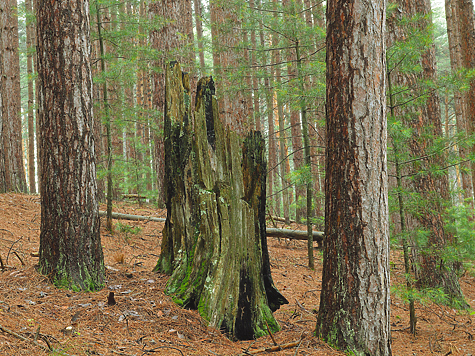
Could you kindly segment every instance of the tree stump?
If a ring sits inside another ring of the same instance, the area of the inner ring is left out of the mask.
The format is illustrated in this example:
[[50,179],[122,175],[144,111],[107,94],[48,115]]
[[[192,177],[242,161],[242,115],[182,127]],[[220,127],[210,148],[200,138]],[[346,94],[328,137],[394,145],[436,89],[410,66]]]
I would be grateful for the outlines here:
[[161,254],[155,270],[171,275],[166,290],[180,306],[197,309],[210,326],[220,329],[232,338],[244,340],[256,338],[267,334],[266,322],[272,331],[280,330],[272,312],[288,302],[274,286],[271,274],[266,238],[265,213],[266,185],[266,162],[264,150],[265,145],[259,131],[250,133],[244,141],[236,133],[224,128],[219,118],[213,78],[202,78],[198,83],[193,122],[190,115],[190,100],[187,74],[182,73],[178,63],[172,62],[166,69],[165,138],[165,180],[167,217],[164,229]]

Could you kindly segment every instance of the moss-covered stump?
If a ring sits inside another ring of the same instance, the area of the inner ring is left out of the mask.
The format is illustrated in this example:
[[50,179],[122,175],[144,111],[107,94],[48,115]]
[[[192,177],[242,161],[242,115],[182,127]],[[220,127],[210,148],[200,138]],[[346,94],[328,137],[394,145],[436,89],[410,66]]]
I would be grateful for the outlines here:
[[267,334],[266,322],[272,331],[277,331],[279,327],[272,313],[287,301],[274,286],[271,275],[265,232],[266,163],[263,140],[259,132],[253,132],[244,141],[235,133],[224,128],[218,117],[217,104],[214,94],[214,83],[211,77],[201,79],[198,84],[195,111],[191,122],[189,111],[189,95],[185,85],[187,74],[182,74],[179,64],[173,63],[167,68],[166,79],[165,146],[166,192],[167,219],[163,233],[162,251],[155,270],[171,274],[166,291],[183,307],[197,309],[210,326],[220,329],[234,339],[252,339]]

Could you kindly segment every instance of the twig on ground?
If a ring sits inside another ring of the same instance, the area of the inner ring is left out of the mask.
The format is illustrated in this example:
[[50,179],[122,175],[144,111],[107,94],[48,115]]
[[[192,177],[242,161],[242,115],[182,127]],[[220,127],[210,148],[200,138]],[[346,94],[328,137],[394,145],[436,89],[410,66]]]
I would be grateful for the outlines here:
[[313,316],[314,314],[309,311],[305,308],[303,306],[297,299],[295,299],[298,306],[304,311],[309,314]]
[[41,326],[39,325],[36,332],[34,336],[34,341],[37,341],[39,335],[40,329]]
[[297,356],[298,352],[298,351],[303,340],[303,334],[302,332],[301,338],[294,354],[294,356]]
[[26,265],[22,259],[16,251],[13,251],[13,254],[18,258],[22,265],[23,266],[25,266]]
[[8,251],[6,259],[6,263],[8,264],[8,259],[10,254],[12,250],[14,245],[18,242],[24,238],[22,237],[20,237],[20,238],[13,242]]
[[17,338],[23,341],[31,342],[32,343],[36,346],[40,348],[44,351],[48,352],[54,350],[49,346],[51,345],[47,345],[50,347],[46,347],[40,344],[35,340],[32,340],[27,338],[8,329],[7,329],[1,325],[0,326],[0,330]]
[[5,268],[5,266],[2,258],[0,254],[0,266],[3,271]]
[[271,331],[267,322],[266,320],[266,324],[268,332],[275,346],[278,346],[278,344],[275,339]]
[[161,346],[148,350],[144,350],[144,353],[141,355],[143,356],[147,354],[147,353],[151,353],[160,352],[155,350],[167,348],[169,349],[173,349],[179,351],[182,356],[185,356],[181,350],[175,347],[169,346]]
[[292,348],[297,346],[301,343],[302,339],[298,341],[289,343],[266,348],[263,348],[255,350],[250,351],[246,351],[243,353],[236,356],[239,356],[253,355],[266,352],[273,352],[280,351],[286,349]]

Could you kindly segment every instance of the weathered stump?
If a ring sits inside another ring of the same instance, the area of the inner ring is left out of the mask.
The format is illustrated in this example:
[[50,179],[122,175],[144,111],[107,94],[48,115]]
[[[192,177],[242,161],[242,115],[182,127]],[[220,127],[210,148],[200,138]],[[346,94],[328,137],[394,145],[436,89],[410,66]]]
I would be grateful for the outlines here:
[[182,74],[179,64],[173,62],[167,67],[166,80],[165,128],[165,178],[167,217],[164,229],[161,254],[155,270],[171,274],[166,290],[180,306],[198,309],[202,317],[208,321],[210,326],[221,329],[232,338],[251,339],[267,334],[266,322],[272,331],[277,331],[279,327],[272,313],[287,301],[275,287],[272,280],[266,238],[265,213],[266,183],[266,163],[264,151],[264,142],[259,132],[253,132],[244,141],[235,133],[224,128],[218,117],[217,104],[214,94],[214,83],[211,77],[201,79],[198,83],[194,118],[191,122],[187,84],[187,74]]

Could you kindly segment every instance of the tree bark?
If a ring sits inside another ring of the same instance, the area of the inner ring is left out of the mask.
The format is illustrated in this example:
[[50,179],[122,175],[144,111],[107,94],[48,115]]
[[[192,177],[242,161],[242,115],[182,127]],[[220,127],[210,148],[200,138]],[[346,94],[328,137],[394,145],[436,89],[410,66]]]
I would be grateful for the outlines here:
[[386,108],[386,70],[384,37],[386,5],[384,1],[352,0],[330,0],[327,9],[328,28],[327,33],[327,77],[326,96],[327,126],[325,230],[322,288],[316,333],[325,340],[345,351],[363,355],[391,355],[390,323],[389,244],[388,200],[386,147],[387,143]]
[[40,127],[42,132],[41,153],[41,225],[39,271],[50,278],[56,286],[69,288],[75,290],[95,290],[101,288],[104,282],[104,266],[100,234],[100,221],[98,213],[92,106],[92,80],[90,62],[90,38],[89,5],[87,0],[80,0],[75,2],[67,1],[58,2],[40,1],[37,8],[38,64]]
[[230,338],[251,339],[267,334],[266,322],[273,332],[280,328],[271,313],[288,301],[276,290],[272,280],[265,231],[265,185],[266,165],[264,153],[264,142],[259,133],[251,133],[242,144],[242,138],[237,134],[224,128],[218,116],[217,102],[214,96],[214,83],[211,77],[203,78],[198,82],[194,122],[191,122],[188,92],[183,85],[183,75],[178,63],[173,63],[167,68],[165,121],[167,216],[163,236],[161,254],[155,270],[171,274],[167,289],[177,303],[185,307],[196,308],[211,327],[222,329]]

